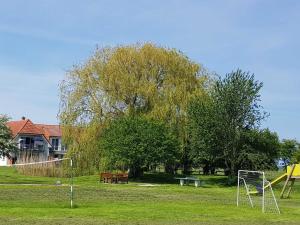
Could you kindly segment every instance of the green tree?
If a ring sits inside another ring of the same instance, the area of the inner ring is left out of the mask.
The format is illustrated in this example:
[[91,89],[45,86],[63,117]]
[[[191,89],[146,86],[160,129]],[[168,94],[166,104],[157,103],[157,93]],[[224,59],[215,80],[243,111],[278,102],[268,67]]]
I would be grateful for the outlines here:
[[210,157],[210,161],[215,160],[218,156],[223,158],[225,166],[231,175],[236,175],[239,164],[239,159],[242,149],[240,148],[241,140],[245,131],[253,129],[258,127],[261,121],[266,115],[259,104],[260,98],[259,92],[262,87],[262,83],[254,80],[254,75],[238,70],[224,76],[226,78],[217,78],[208,97],[209,100],[206,104],[202,99],[196,99],[191,102],[189,113],[192,126],[192,140],[199,138],[199,144],[193,144],[198,146],[195,152],[200,151],[202,155],[205,154],[205,158]]
[[300,149],[298,149],[298,150],[294,152],[291,160],[292,163],[300,163]]
[[104,129],[101,139],[101,145],[103,149],[104,156],[103,159],[106,164],[106,168],[111,169],[120,169],[122,170],[129,169],[131,176],[136,177],[140,176],[145,168],[154,168],[158,165],[162,164],[167,165],[174,164],[176,157],[178,154],[178,145],[175,138],[163,123],[141,117],[128,116],[112,121],[108,127]]
[[283,139],[280,145],[280,157],[284,162],[286,166],[291,160],[294,153],[299,150],[299,146],[298,142],[294,139]]
[[240,153],[239,145],[241,138],[241,136],[244,130],[251,129],[259,126],[260,122],[266,115],[262,110],[262,108],[259,104],[260,100],[260,96],[259,92],[263,85],[263,84],[254,79],[254,74],[247,73],[240,70],[238,70],[226,75],[224,79],[217,80],[212,93],[218,115],[220,119],[219,129],[223,130],[220,143],[223,152],[224,160],[226,166],[229,170],[231,175],[236,175],[238,168],[238,157]]
[[8,122],[8,118],[9,117],[0,115],[0,156],[5,156],[10,157],[11,154],[9,153],[14,153],[17,149],[16,145],[17,144],[12,141],[12,137],[10,129],[8,128],[6,124]]
[[189,124],[188,129],[189,129],[190,151],[190,158],[194,165],[197,166],[202,165],[204,174],[208,174],[211,169],[215,168],[222,157],[220,146],[218,143],[220,134],[218,134],[219,129],[218,128],[219,119],[217,114],[216,109],[210,96],[205,97],[207,98],[194,98],[190,103],[188,111]]
[[254,170],[258,170],[275,169],[276,165],[275,161],[278,157],[280,148],[280,144],[279,139],[277,133],[272,132],[268,129],[259,130],[257,129],[252,129],[250,130],[245,130],[242,134],[239,146],[240,152],[237,159],[238,163],[238,168],[243,169]]
[[100,127],[105,126],[106,122],[115,118],[126,115],[143,115],[149,118],[159,119],[169,126],[180,141],[181,157],[182,163],[188,167],[187,156],[187,145],[188,139],[186,129],[187,120],[186,113],[188,103],[192,96],[196,95],[201,96],[205,91],[205,83],[207,79],[206,73],[200,65],[194,62],[177,50],[160,47],[150,43],[125,46],[111,47],[98,49],[85,64],[75,66],[72,70],[68,72],[65,79],[60,86],[60,108],[59,117],[64,130],[63,133],[63,138],[66,143],[74,146],[68,148],[87,150],[86,146],[81,148],[82,142],[73,141],[78,138],[77,127],[83,127],[79,135],[88,136],[91,141],[102,132],[99,128],[97,135],[93,132],[89,133],[91,129],[84,129],[93,124]]

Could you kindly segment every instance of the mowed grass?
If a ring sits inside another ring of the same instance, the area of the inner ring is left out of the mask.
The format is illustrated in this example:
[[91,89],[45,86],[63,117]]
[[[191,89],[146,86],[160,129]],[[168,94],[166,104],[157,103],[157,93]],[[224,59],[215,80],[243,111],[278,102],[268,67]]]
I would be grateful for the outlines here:
[[[229,187],[224,185],[226,178],[222,176],[199,176],[205,182],[202,187],[196,188],[192,185],[181,187],[173,178],[163,174],[147,175],[139,181],[132,181],[127,184],[99,184],[97,176],[78,177],[74,179],[74,198],[75,208],[69,209],[69,186],[55,186],[56,179],[52,178],[30,177],[20,175],[12,168],[0,167],[0,224],[128,224],[215,224],[252,224],[300,224],[300,188],[299,183],[295,188],[290,199],[279,200],[279,205],[283,214],[264,214],[258,209],[252,209],[248,207],[236,207],[236,187]],[[139,186],[147,182],[158,186]],[[279,186],[275,191],[278,198],[280,190]],[[20,185],[33,183],[42,185]],[[62,180],[63,185],[69,180]]]

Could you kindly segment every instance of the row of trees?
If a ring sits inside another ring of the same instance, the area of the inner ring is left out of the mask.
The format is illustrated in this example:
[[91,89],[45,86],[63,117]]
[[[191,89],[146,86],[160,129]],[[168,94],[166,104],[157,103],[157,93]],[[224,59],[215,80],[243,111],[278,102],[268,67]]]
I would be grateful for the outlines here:
[[181,167],[186,174],[192,166],[204,168],[206,172],[213,171],[215,167],[224,168],[229,174],[234,175],[239,168],[263,169],[274,166],[274,160],[280,156],[280,145],[277,134],[266,129],[260,130],[260,123],[267,115],[260,105],[260,91],[262,87],[262,83],[256,81],[254,75],[238,70],[228,74],[223,78],[210,74],[199,64],[191,60],[182,53],[174,49],[163,48],[150,43],[98,49],[85,64],[75,66],[67,75],[60,87],[61,98],[60,111],[59,115],[63,129],[64,142],[68,145],[70,155],[76,158],[78,173],[83,174],[92,173],[96,170],[129,169],[133,176],[140,176],[144,170],[152,169],[159,165],[164,165],[167,172],[173,172]]
[[[229,175],[234,175],[239,168],[250,169],[269,169],[275,166],[275,159],[281,158],[286,162],[300,162],[300,156],[299,145],[296,140],[284,140],[280,142],[276,133],[266,129],[260,129],[260,122],[268,116],[260,104],[260,91],[263,85],[255,79],[254,75],[240,70],[234,71],[222,78],[208,72],[199,64],[191,60],[182,53],[174,49],[167,49],[148,43],[136,45],[97,49],[95,53],[85,64],[74,66],[60,86],[61,102],[59,115],[63,129],[63,139],[69,149],[68,154],[76,159],[77,174],[90,174],[100,170],[129,169],[133,176],[140,176],[144,170],[150,170],[163,165],[167,172],[173,173],[180,168],[187,174],[191,167],[202,167],[205,173],[214,173],[215,168],[224,168]],[[0,115],[0,155],[7,156],[16,149],[15,145],[11,140],[11,134],[6,125],[8,118]]]
[[263,167],[269,165],[273,165],[272,161],[277,157],[278,141],[277,135],[267,130],[258,130],[260,121],[265,118],[266,113],[262,111],[262,107],[259,105],[260,97],[259,92],[262,87],[262,83],[256,82],[253,75],[238,70],[227,75],[224,79],[220,78],[216,80],[206,98],[196,98],[192,100],[188,112],[190,124],[191,146],[191,153],[198,163],[206,164],[206,168],[219,166],[227,168],[229,174],[236,174],[239,168],[252,168]]

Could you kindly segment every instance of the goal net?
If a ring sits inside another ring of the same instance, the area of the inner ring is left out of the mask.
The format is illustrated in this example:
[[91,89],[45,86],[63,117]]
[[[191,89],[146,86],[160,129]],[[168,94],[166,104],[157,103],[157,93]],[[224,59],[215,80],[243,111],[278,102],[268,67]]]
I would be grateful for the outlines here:
[[280,211],[270,182],[266,180],[264,172],[257,171],[239,170],[238,173],[237,201],[237,206],[249,206],[253,208],[261,209],[265,214],[265,212],[276,213],[280,213]]
[[54,160],[35,162],[30,162],[15,164],[5,167],[0,167],[0,205],[3,204],[14,207],[15,206],[30,207],[34,206],[43,207],[60,207],[64,208],[69,207],[73,208],[73,181],[72,160],[68,158]]

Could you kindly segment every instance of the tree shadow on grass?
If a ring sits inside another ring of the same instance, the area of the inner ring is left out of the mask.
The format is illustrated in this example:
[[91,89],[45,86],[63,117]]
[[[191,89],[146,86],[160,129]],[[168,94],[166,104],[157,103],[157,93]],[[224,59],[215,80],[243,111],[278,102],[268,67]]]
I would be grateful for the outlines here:
[[[129,179],[129,181],[134,182],[144,183],[163,184],[179,184],[179,180],[174,178],[186,177],[186,175],[179,174],[173,175],[165,173],[145,173],[142,177]],[[236,182],[231,181],[227,176],[213,175],[208,175],[210,176],[202,175],[198,176],[192,175],[195,177],[199,178],[202,183],[203,183],[203,187],[216,186],[222,186],[226,187],[231,186],[235,186]]]
[[221,176],[215,175],[213,176],[201,176],[200,179],[201,181],[201,177],[205,185],[217,186],[226,187],[233,186],[229,180],[229,178],[225,176]]
[[147,183],[164,184],[175,184],[180,182],[174,178],[182,177],[186,177],[183,175],[173,175],[165,173],[145,173],[144,175],[138,178],[130,178],[129,181],[143,183]]

